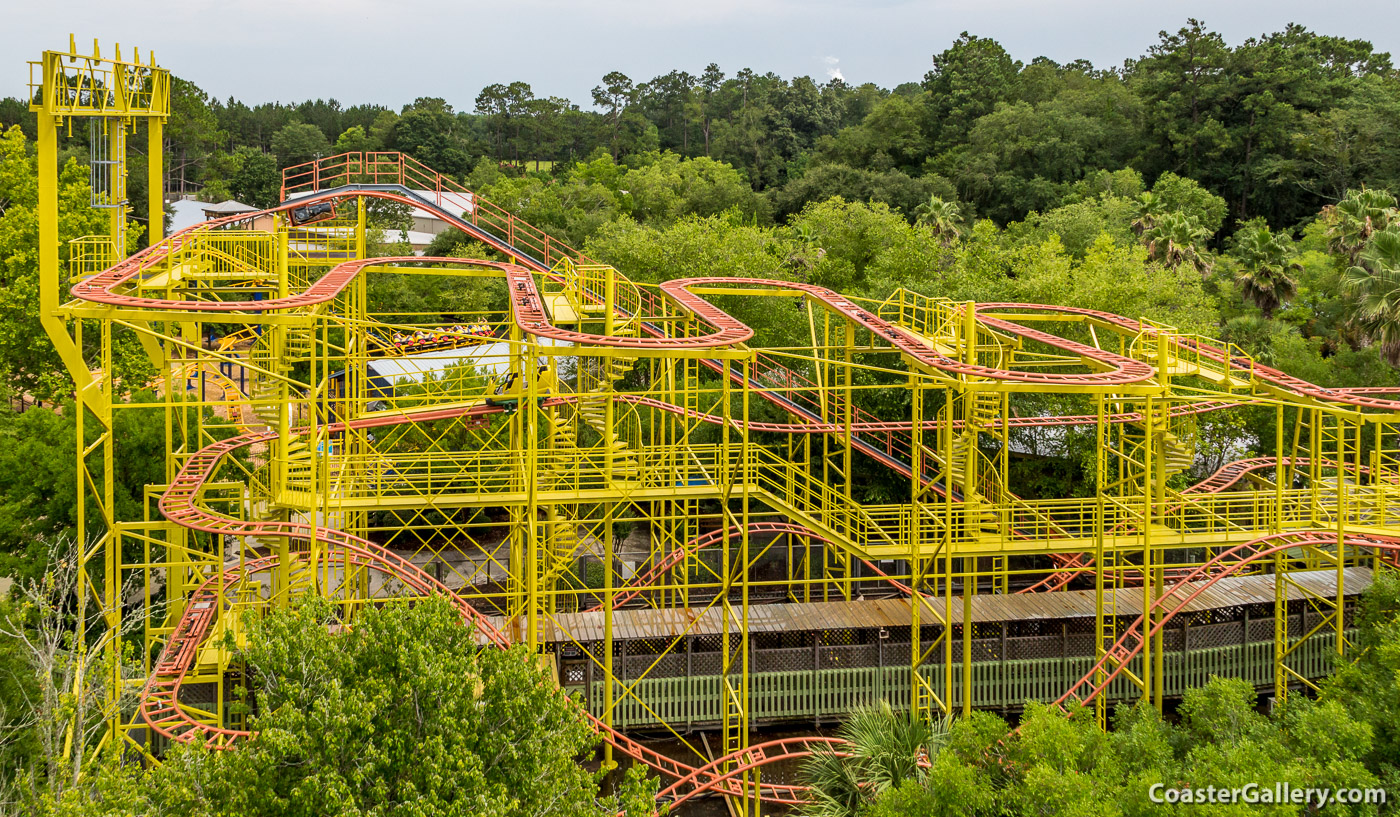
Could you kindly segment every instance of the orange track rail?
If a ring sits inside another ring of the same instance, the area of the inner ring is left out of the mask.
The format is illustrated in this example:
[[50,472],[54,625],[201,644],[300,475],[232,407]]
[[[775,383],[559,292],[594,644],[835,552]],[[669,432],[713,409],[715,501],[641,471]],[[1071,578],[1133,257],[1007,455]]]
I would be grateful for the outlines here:
[[[415,564],[372,542],[335,529],[294,522],[246,522],[217,514],[194,502],[202,486],[213,476],[223,458],[236,449],[277,438],[272,431],[243,434],[208,446],[189,458],[159,503],[166,517],[190,529],[225,535],[278,536],[305,542],[313,539],[326,547],[327,561],[345,561],[396,577],[411,592],[424,595],[437,594],[446,597],[489,643],[504,649],[512,643],[486,617]],[[214,621],[221,590],[273,565],[276,558],[268,557],[230,568],[204,582],[196,591],[156,663],[156,669],[139,696],[139,712],[157,733],[175,741],[189,743],[200,737],[213,748],[226,749],[251,736],[249,732],[215,727],[196,720],[177,704],[179,691]],[[731,776],[702,770],[656,752],[608,726],[584,709],[579,712],[620,752],[647,765],[669,779],[689,782],[672,793],[701,789],[742,797],[742,785]],[[485,406],[430,412],[394,418],[377,418],[330,426],[330,431],[378,427],[487,412]],[[800,802],[800,790],[792,785],[770,784],[763,787],[762,797],[771,802],[794,804]],[[780,744],[790,746],[800,741],[790,740],[750,747],[725,760],[752,764],[764,762],[765,752]],[[830,742],[816,737],[808,742]]]
[[[1149,639],[1158,634],[1173,617],[1219,580],[1276,554],[1298,547],[1330,548],[1338,545],[1339,538],[1336,530],[1303,530],[1269,535],[1229,549],[1183,575],[1152,603],[1148,610],[1128,626],[1127,630],[1089,671],[1056,701],[1055,705],[1062,706],[1072,701],[1087,703],[1102,695],[1111,681],[1121,673],[1131,659],[1141,653]],[[1340,537],[1346,546],[1376,551],[1392,560],[1400,550],[1400,538],[1348,535]],[[1149,615],[1161,616],[1144,636],[1142,628]],[[1095,682],[1095,675],[1104,672],[1103,680]]]
[[[516,324],[529,334],[597,345],[658,349],[709,348],[743,342],[753,335],[748,327],[688,290],[691,286],[738,284],[799,290],[878,335],[915,360],[953,374],[1008,381],[1065,385],[1125,385],[1149,380],[1153,371],[1147,364],[1013,323],[988,313],[995,310],[1038,310],[1093,317],[1134,332],[1146,329],[1140,322],[1099,311],[1029,304],[982,304],[978,309],[983,324],[1078,355],[1103,369],[1089,374],[1036,373],[971,365],[931,351],[908,331],[887,322],[837,293],[815,286],[782,281],[717,278],[683,279],[662,285],[664,295],[716,329],[703,337],[605,337],[566,330],[550,325],[530,271],[548,273],[538,262],[525,266],[485,262],[507,275]],[[224,456],[236,448],[272,439],[275,434],[252,432],[209,446],[190,458],[159,503],[163,513],[178,525],[218,534],[277,536],[325,544],[328,554],[398,577],[412,591],[446,595],[490,643],[504,647],[510,643],[486,618],[412,563],[373,543],[341,531],[301,523],[247,522],[220,516],[196,504],[195,499]],[[216,615],[220,588],[270,566],[264,558],[205,581],[191,599],[142,694],[139,710],[157,732],[184,743],[201,734],[214,746],[226,748],[248,734],[196,722],[178,704],[178,692]],[[117,291],[202,231],[247,220],[240,215],[189,229],[73,286],[73,295],[82,300],[128,308],[200,312],[261,312],[307,306],[332,299],[367,265],[392,263],[463,262],[459,259],[390,258],[353,261],[335,267],[304,291],[285,298],[243,302],[199,302],[145,298]],[[818,744],[839,745],[834,739],[809,738],[760,743],[698,768],[658,754],[583,712],[609,743],[673,781],[663,794],[678,803],[704,790],[740,797],[748,793],[735,776],[774,760],[806,756]],[[1293,546],[1336,544],[1335,531],[1305,531],[1271,536],[1231,549],[1181,577],[1153,608],[1163,613],[1152,634],[1207,586],[1250,563]],[[1172,338],[1182,348],[1256,376],[1284,390],[1318,400],[1399,412],[1400,402],[1371,396],[1394,391],[1326,389],[1246,360],[1232,360],[1224,350],[1197,341]],[[1144,645],[1143,635],[1128,630],[1095,670],[1104,669],[1110,681]],[[484,407],[423,412],[332,426],[332,430],[410,422],[484,413]],[[419,206],[413,198],[386,191],[331,192],[312,195],[274,209],[284,210],[322,200],[366,196]],[[766,784],[760,793],[765,800],[790,804],[802,801],[799,787]],[[1059,700],[1091,700],[1104,690],[1089,673]],[[1348,544],[1387,550],[1400,549],[1395,540],[1348,536]],[[514,256],[515,221],[507,216],[508,238],[489,243]],[[1026,425],[1059,424],[1048,418],[1027,418]],[[557,255],[580,257],[575,251],[556,243]],[[1186,582],[1205,577],[1202,587],[1186,591]],[[1060,422],[1089,422],[1089,418],[1060,418]]]
[[[1232,461],[1225,464],[1208,477],[1182,491],[1183,495],[1196,494],[1219,493],[1236,484],[1248,474],[1277,467],[1279,462],[1276,458],[1263,457]],[[1094,569],[1094,561],[1088,554],[1075,554],[1061,562],[1057,571],[1034,585],[1021,589],[1017,593],[1042,592],[1051,592],[1063,589],[1076,577]],[[1113,573],[1126,585],[1131,586],[1143,581],[1142,572],[1127,568]],[[1284,465],[1295,468],[1310,466],[1310,458],[1284,458]],[[1168,579],[1179,578],[1189,572],[1183,569],[1170,569],[1165,572]],[[1323,467],[1335,467],[1335,463],[1322,461]],[[1370,473],[1370,468],[1363,466],[1358,470],[1362,473]]]

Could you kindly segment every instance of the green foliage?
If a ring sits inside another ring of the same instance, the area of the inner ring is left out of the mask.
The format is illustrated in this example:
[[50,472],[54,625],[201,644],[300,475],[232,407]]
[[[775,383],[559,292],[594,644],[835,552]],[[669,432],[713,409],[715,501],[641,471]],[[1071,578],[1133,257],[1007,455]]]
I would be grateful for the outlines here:
[[946,248],[952,245],[961,236],[964,220],[961,207],[955,202],[946,201],[937,195],[931,195],[928,200],[916,209],[915,224],[929,227],[937,238],[940,244]]
[[[1237,219],[1265,215],[1272,222],[1295,222],[1325,203],[1308,192],[1347,174],[1347,151],[1323,158],[1318,151],[1327,141],[1317,116],[1347,99],[1365,76],[1386,76],[1391,70],[1388,55],[1375,53],[1368,42],[1317,35],[1297,25],[1231,47],[1197,20],[1193,20],[1174,34],[1165,32],[1146,57],[1131,64],[1126,80],[1145,103],[1145,132],[1154,149],[1144,154],[1152,170],[1172,170],[1196,180],[1227,200]],[[1308,148],[1304,162],[1293,151],[1300,145]]]
[[1336,200],[1366,184],[1391,189],[1400,189],[1400,133],[1392,124],[1400,119],[1400,86],[1384,75],[1369,74],[1356,78],[1349,93],[1338,100],[1336,106],[1302,114],[1300,131],[1294,135],[1293,146],[1297,153],[1295,169],[1287,171],[1325,200]]
[[[1172,200],[1172,190],[1157,188],[1172,209],[1182,208],[1213,235],[1225,224],[1264,216],[1273,227],[1296,225],[1352,188],[1400,186],[1400,95],[1390,58],[1362,40],[1317,34],[1295,24],[1233,44],[1194,19],[1118,69],[1100,70],[1084,60],[1018,62],[995,40],[965,32],[935,55],[924,79],[891,88],[761,74],[748,67],[728,74],[712,63],[697,75],[675,69],[645,81],[614,70],[602,77],[583,107],[561,98],[538,98],[526,81],[493,82],[480,90],[471,113],[454,111],[442,98],[419,97],[396,113],[376,104],[343,107],[335,100],[256,104],[215,100],[187,81],[176,79],[167,138],[171,190],[222,193],[230,188],[230,157],[242,148],[273,154],[279,168],[327,151],[400,150],[449,175],[464,177],[485,158],[500,172],[519,177],[529,168],[559,179],[572,165],[599,153],[631,168],[650,164],[653,152],[708,158],[729,165],[784,218],[831,196],[885,203],[909,216],[930,194],[958,201],[1004,224],[1105,193],[1129,199],[1142,191],[1130,185],[1101,186],[1103,174],[1138,173],[1169,188],[1186,179],[1216,199],[1201,211]],[[0,123],[33,125],[25,100],[0,100]],[[637,211],[675,219],[666,202]],[[724,210],[721,206],[686,210],[706,216]]]
[[408,153],[435,170],[452,175],[461,175],[470,170],[472,158],[472,146],[468,140],[466,125],[454,114],[452,106],[439,98],[419,98],[405,108],[392,127],[392,147]]
[[247,147],[239,147],[233,156],[233,171],[228,180],[229,191],[236,200],[257,207],[271,207],[280,201],[282,180],[276,156]]
[[1232,253],[1241,265],[1235,276],[1245,298],[1259,308],[1267,319],[1296,293],[1296,283],[1290,272],[1301,269],[1301,265],[1293,261],[1294,249],[1286,235],[1275,234],[1259,219],[1244,226],[1234,237],[1234,247]]
[[1006,232],[1008,239],[1022,244],[1041,243],[1052,236],[1058,237],[1066,250],[1079,258],[1102,236],[1107,236],[1119,243],[1128,244],[1136,240],[1131,227],[1137,208],[1133,200],[1120,196],[1106,193],[1099,196],[1073,201],[1042,213],[1030,212],[1023,221],[1010,223]]
[[789,215],[799,212],[807,206],[840,197],[853,201],[879,203],[911,215],[932,196],[953,198],[957,191],[946,179],[933,175],[917,178],[912,177],[902,170],[891,168],[880,170],[857,168],[842,164],[822,164],[805,171],[781,188],[774,189],[771,194],[774,209],[780,215]]
[[1350,716],[1370,725],[1373,730],[1373,743],[1368,760],[1391,782],[1400,781],[1400,572],[1388,569],[1376,572],[1372,586],[1362,596],[1356,612],[1358,659],[1339,668],[1325,689],[1324,700],[1344,706]]
[[[38,187],[36,159],[20,128],[14,126],[0,135],[0,371],[7,387],[47,401],[72,390],[71,382],[39,319]],[[90,195],[87,170],[71,158],[59,168],[58,193],[60,275],[65,278],[70,248],[68,241],[86,235],[103,234],[107,226],[106,215],[89,207]],[[128,382],[143,382],[153,371],[127,333],[118,332],[122,345],[114,363],[114,372]],[[133,223],[130,250],[134,250],[141,231]]]
[[[1089,711],[1063,713],[1051,707],[1028,703],[1017,730],[1007,736],[1007,724],[985,713],[951,723],[943,749],[930,757],[930,768],[906,775],[898,785],[879,785],[876,775],[858,765],[848,771],[841,790],[849,793],[853,808],[828,813],[875,815],[1080,815],[1173,813],[1297,815],[1295,806],[1227,804],[1206,808],[1161,806],[1148,800],[1151,787],[1238,787],[1250,783],[1271,788],[1276,783],[1325,788],[1376,788],[1394,756],[1380,755],[1371,723],[1335,700],[1316,702],[1296,694],[1269,716],[1258,713],[1255,690],[1243,680],[1213,678],[1208,684],[1187,693],[1179,709],[1179,722],[1166,721],[1154,708],[1142,704],[1118,709],[1111,731],[1100,731]],[[1376,814],[1374,806],[1330,805],[1321,814]],[[825,780],[833,771],[814,763],[808,769],[808,781]]]
[[483,190],[486,198],[554,236],[575,246],[617,219],[624,210],[624,198],[608,186],[591,180],[584,174],[578,174],[565,180],[551,182],[535,177],[505,178]]
[[[10,790],[20,781],[16,780],[40,759],[42,750],[34,722],[34,706],[41,693],[31,661],[19,639],[0,637],[0,683],[0,743],[0,790]],[[0,599],[0,622],[14,622],[18,627],[28,629],[28,618],[20,601],[7,597]]]
[[616,797],[598,798],[599,773],[589,772],[574,758],[593,749],[598,739],[573,702],[563,697],[528,650],[483,647],[452,605],[439,597],[417,602],[367,608],[347,623],[329,601],[311,600],[295,608],[247,618],[248,646],[239,652],[257,696],[251,725],[258,735],[234,753],[183,745],[172,750],[162,765],[146,771],[107,766],[84,787],[68,792],[40,813],[108,815],[150,813],[242,817],[262,815],[394,815],[402,817],[461,815],[604,815],[649,813],[655,786],[630,773]]
[[762,208],[762,201],[737,171],[729,165],[704,157],[684,160],[673,152],[659,155],[642,167],[628,171],[619,181],[622,194],[630,198],[630,214],[639,222],[660,226],[672,223],[687,215],[710,216],[733,210],[750,217],[758,216]]
[[[70,400],[53,407],[36,407],[19,414],[0,408],[0,576],[36,576],[47,568],[47,544],[70,534],[76,525],[77,477],[74,460],[76,408]],[[143,519],[145,485],[163,483],[166,445],[164,411],[154,403],[159,397],[143,390],[113,409],[114,436],[119,439],[114,460],[115,512],[120,519]],[[89,460],[89,468],[100,485],[104,468],[100,456]],[[214,437],[230,436],[230,429],[209,428]],[[89,444],[95,439],[94,422],[86,423]]]
[[1115,168],[1132,160],[1138,144],[1137,125],[1142,104],[1116,77],[1092,76],[1076,69],[1057,69],[1056,96],[1034,104],[1022,101],[1004,103],[975,122],[964,145],[946,159],[962,196],[978,205],[980,211],[1007,222],[1030,210],[1044,210],[1060,202],[1090,168]]
[[683,277],[714,276],[753,278],[791,277],[782,270],[794,247],[792,242],[774,231],[752,225],[739,217],[723,215],[706,217],[690,216],[664,227],[643,226],[629,220],[617,221],[606,226],[588,241],[585,248],[590,255],[612,264],[634,281],[656,283]]
[[[810,205],[791,221],[795,228],[810,230],[817,244],[825,250],[824,259],[814,267],[808,282],[851,294],[862,294],[868,290],[869,276],[882,256],[904,243],[914,240],[922,232],[912,227],[901,215],[882,203],[862,204],[837,197]],[[926,227],[921,234],[932,236]]]
[[[689,216],[665,228],[645,227],[625,219],[606,226],[584,246],[589,255],[616,266],[637,282],[656,283],[683,277],[714,276],[792,280],[806,268],[798,261],[798,244],[773,230],[757,227],[733,213],[705,218]],[[788,306],[793,301],[782,300],[783,308],[773,308],[774,301],[766,298],[717,298],[713,301],[727,312],[754,328],[760,344],[793,345],[808,335],[805,314]]]
[[1007,300],[1077,306],[1101,310],[1132,317],[1145,317],[1177,327],[1180,331],[1210,334],[1218,323],[1216,308],[1198,275],[1183,269],[1174,270],[1151,264],[1143,247],[1118,243],[1102,235],[1086,252],[1082,260],[1075,260],[1058,241],[1052,240],[1040,245],[1014,250],[1012,263],[1020,272],[1004,284]]
[[277,155],[281,167],[299,164],[330,154],[330,145],[324,133],[313,125],[301,123],[292,123],[278,130],[273,136],[271,142],[272,151]]
[[243,812],[327,814],[414,802],[416,814],[453,811],[482,814],[528,813],[555,796],[573,797],[570,810],[591,806],[589,777],[572,759],[594,740],[589,729],[541,676],[524,653],[481,650],[455,610],[442,600],[366,612],[338,636],[327,633],[336,618],[330,606],[314,602],[294,612],[250,621],[250,647],[243,657],[254,671],[259,709],[253,725],[261,735],[244,751],[199,758],[217,778],[208,782],[235,803],[246,797]]
[[171,77],[171,115],[164,129],[164,135],[168,157],[166,171],[171,189],[183,193],[192,186],[219,177],[220,148],[226,143],[228,135],[222,128],[207,94],[190,81],[177,77]]
[[334,153],[361,152],[373,149],[374,142],[361,125],[355,125],[347,129],[338,136],[334,145]]
[[950,721],[945,720],[931,721],[894,712],[886,701],[876,706],[861,708],[850,714],[837,735],[846,742],[839,750],[821,748],[804,764],[803,775],[811,789],[811,814],[815,817],[854,817],[887,792],[899,790],[907,781],[920,783],[925,777],[925,771],[920,765],[920,759],[936,758],[948,741]]
[[934,68],[925,75],[923,84],[929,98],[929,120],[934,139],[934,154],[960,143],[979,118],[992,112],[999,103],[1010,101],[1015,93],[1017,74],[1021,68],[996,41],[963,32],[953,45],[933,58]]
[[1161,216],[1142,236],[1150,257],[1173,269],[1188,268],[1204,274],[1211,270],[1212,264],[1205,246],[1211,234],[1196,218],[1179,211],[1174,211]]
[[1333,253],[1344,253],[1353,264],[1376,232],[1384,230],[1400,216],[1396,209],[1396,198],[1389,191],[1381,189],[1348,190],[1346,195],[1334,205],[1324,209],[1322,216],[1329,242],[1328,247]]
[[1165,214],[1178,213],[1196,224],[1209,238],[1221,229],[1226,213],[1226,203],[1224,199],[1201,186],[1196,180],[1179,176],[1170,171],[1161,175],[1154,184],[1151,191],[1161,212]]
[[1354,263],[1346,268],[1341,279],[1341,291],[1352,299],[1350,309],[1353,319],[1380,348],[1388,361],[1393,365],[1400,363],[1400,221],[1392,221],[1383,229],[1371,232],[1354,255]]

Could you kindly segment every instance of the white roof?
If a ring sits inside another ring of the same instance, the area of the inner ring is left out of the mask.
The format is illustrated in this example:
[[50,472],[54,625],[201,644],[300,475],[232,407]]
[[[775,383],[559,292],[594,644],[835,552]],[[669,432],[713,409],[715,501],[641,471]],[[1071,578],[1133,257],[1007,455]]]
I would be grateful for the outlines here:
[[509,344],[499,342],[466,349],[447,349],[425,352],[398,358],[382,358],[373,360],[369,365],[375,374],[386,379],[392,384],[401,380],[420,381],[428,374],[439,374],[453,365],[467,363],[484,372],[496,373],[508,368]]
[[[374,375],[385,378],[391,384],[404,380],[421,381],[427,373],[437,374],[456,364],[468,363],[482,373],[499,374],[509,370],[510,366],[511,345],[506,342],[493,342],[474,347],[431,351],[395,358],[379,358],[372,361],[369,366]],[[541,345],[556,346],[568,346],[572,344],[549,338],[537,338]],[[572,364],[556,358],[563,371],[572,371]]]
[[[472,212],[474,208],[473,195],[469,193],[441,192],[414,189],[412,192],[425,199],[433,201],[445,210],[456,216]],[[412,216],[416,218],[435,219],[441,217],[436,213],[415,207]],[[291,194],[289,201],[312,195],[318,191],[303,191]]]
[[[422,190],[413,190],[415,194],[433,201],[444,209],[457,216],[472,212],[474,208],[473,195],[469,193],[441,192]],[[414,216],[429,217],[435,217],[435,214],[420,210],[415,210]]]
[[172,223],[169,231],[173,233],[196,225],[208,220],[204,213],[204,209],[215,206],[211,203],[188,199],[182,199],[171,202],[172,212]]
[[256,212],[258,208],[231,199],[215,204],[204,205],[203,210],[207,213],[215,213],[223,215],[251,212]]

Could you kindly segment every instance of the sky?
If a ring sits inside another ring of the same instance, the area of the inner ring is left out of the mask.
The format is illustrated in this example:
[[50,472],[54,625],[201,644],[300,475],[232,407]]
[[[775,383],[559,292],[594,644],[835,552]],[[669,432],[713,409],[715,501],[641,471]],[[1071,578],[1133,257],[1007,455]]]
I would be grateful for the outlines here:
[[678,68],[696,74],[713,61],[729,76],[741,68],[824,80],[838,73],[850,84],[872,82],[887,88],[923,77],[935,55],[965,31],[998,40],[1017,60],[1046,56],[1062,63],[1082,57],[1104,68],[1144,54],[1163,29],[1174,31],[1195,16],[1233,44],[1296,22],[1321,33],[1371,40],[1377,49],[1400,54],[1400,2],[1348,4],[1300,0],[694,0],[492,0],[147,0],[134,4],[71,0],[49,3],[7,0],[6,25],[0,37],[0,96],[23,96],[28,74],[25,61],[38,59],[44,49],[66,50],[70,31],[84,49],[98,36],[106,54],[113,43],[154,52],[158,63],[221,99],[233,96],[248,103],[334,97],[344,105],[375,103],[398,109],[418,96],[442,97],[459,110],[472,111],[477,93],[492,82],[528,81],[536,96],[564,96],[588,109],[591,89],[610,71],[618,70],[639,82]]

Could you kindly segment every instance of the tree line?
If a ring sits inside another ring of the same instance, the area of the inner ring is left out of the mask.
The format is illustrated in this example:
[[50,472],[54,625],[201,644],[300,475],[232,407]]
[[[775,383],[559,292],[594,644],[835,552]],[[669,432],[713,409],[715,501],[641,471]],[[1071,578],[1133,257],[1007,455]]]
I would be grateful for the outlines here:
[[[779,217],[829,195],[885,201],[909,214],[931,192],[962,201],[969,215],[987,216],[1003,224],[1055,205],[1078,182],[1098,171],[1134,167],[1150,181],[1169,171],[1194,179],[1227,201],[1226,233],[1237,223],[1262,216],[1272,227],[1293,226],[1354,187],[1396,187],[1400,179],[1400,85],[1391,59],[1364,40],[1318,34],[1297,25],[1231,45],[1200,21],[1191,20],[1177,32],[1163,32],[1144,54],[1117,67],[1099,68],[1086,61],[1016,60],[995,40],[965,33],[933,58],[931,70],[891,89],[740,70],[731,75],[712,62],[697,74],[678,69],[642,82],[616,70],[605,75],[591,94],[592,111],[564,98],[537,96],[527,82],[492,83],[477,93],[472,111],[458,111],[441,98],[418,98],[397,110],[318,99],[289,104],[213,99],[189,81],[176,80],[168,141],[171,192],[187,193],[207,188],[270,205],[267,157],[279,168],[336,151],[403,150],[444,173],[464,177],[483,157],[524,170],[567,164],[604,152],[619,162],[656,151],[723,161],[771,199]],[[32,124],[22,100],[0,100],[0,124]]]

